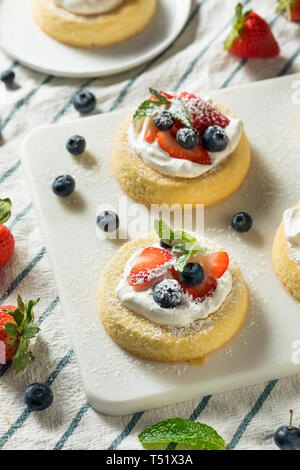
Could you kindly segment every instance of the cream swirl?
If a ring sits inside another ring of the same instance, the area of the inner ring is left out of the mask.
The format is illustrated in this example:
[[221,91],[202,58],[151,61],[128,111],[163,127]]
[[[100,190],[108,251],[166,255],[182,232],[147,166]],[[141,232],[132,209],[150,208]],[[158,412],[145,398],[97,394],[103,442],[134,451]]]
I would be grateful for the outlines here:
[[105,13],[114,9],[120,5],[124,0],[54,0],[54,2],[70,12],[83,15],[92,15]]
[[300,263],[300,208],[290,208],[284,212],[283,218],[284,230],[285,237],[287,241],[288,245],[288,249],[290,258],[297,263]]

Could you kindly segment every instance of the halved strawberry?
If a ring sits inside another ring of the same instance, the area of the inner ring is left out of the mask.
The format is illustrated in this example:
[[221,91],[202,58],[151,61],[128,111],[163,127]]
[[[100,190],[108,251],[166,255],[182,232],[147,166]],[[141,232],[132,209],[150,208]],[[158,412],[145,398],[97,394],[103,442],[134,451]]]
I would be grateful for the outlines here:
[[162,278],[171,268],[173,257],[170,253],[163,249],[158,248],[154,247],[148,247],[143,250],[140,254],[128,277],[128,283],[132,286],[137,290],[141,290],[150,286],[154,280]]
[[156,139],[160,147],[172,157],[179,159],[184,159],[192,161],[200,164],[207,165],[211,165],[212,162],[208,153],[205,148],[201,145],[199,145],[193,149],[189,150],[182,147],[177,141],[170,131],[159,131],[157,134]]
[[158,131],[159,131],[155,124],[153,119],[151,117],[149,120],[148,118],[148,123],[147,128],[144,135],[144,140],[148,142],[148,143],[152,143],[155,141]]
[[[174,95],[169,94],[161,90],[160,89],[160,93],[166,97],[170,100],[174,98]],[[156,101],[158,100],[155,95],[151,94],[150,97],[151,100]]]
[[203,282],[195,286],[188,286],[181,281],[180,277],[180,273],[173,268],[171,271],[174,278],[179,282],[183,289],[186,294],[191,296],[194,300],[202,300],[206,297],[211,295],[215,290],[217,286],[217,279],[221,277],[225,273],[228,268],[229,264],[229,255],[225,252],[215,252],[206,256],[199,254],[190,258],[189,262],[195,262],[201,264],[203,268],[205,273],[205,277]]
[[201,136],[207,128],[211,126],[217,125],[224,128],[230,123],[230,120],[217,109],[217,107],[209,103],[198,96],[185,92],[183,92],[178,96],[184,101],[186,109],[190,116],[192,121],[193,126]]

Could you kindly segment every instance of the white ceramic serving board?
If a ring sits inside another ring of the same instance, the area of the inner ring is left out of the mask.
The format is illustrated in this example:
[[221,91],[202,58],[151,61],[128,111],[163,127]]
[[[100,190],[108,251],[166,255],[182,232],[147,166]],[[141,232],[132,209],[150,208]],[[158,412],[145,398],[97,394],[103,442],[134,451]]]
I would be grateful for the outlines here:
[[[300,304],[287,293],[278,280],[271,266],[271,247],[274,234],[284,210],[300,200],[299,182],[300,174],[300,92],[295,87],[300,85],[300,74],[211,93],[213,97],[232,109],[243,120],[252,148],[252,161],[249,174],[239,190],[224,202],[205,210],[206,236],[214,239],[230,251],[239,263],[249,287],[250,301],[248,317],[239,334],[226,346],[209,356],[204,366],[194,367],[185,364],[171,365],[141,360],[122,350],[108,337],[98,318],[96,308],[96,295],[99,276],[104,266],[122,242],[109,240],[99,240],[96,235],[95,221],[98,204],[118,206],[119,197],[124,195],[110,171],[110,152],[113,139],[121,121],[127,113],[125,111],[81,119],[71,122],[36,129],[27,139],[23,161],[31,186],[35,206],[44,234],[47,250],[51,261],[66,319],[88,400],[95,409],[108,414],[119,415],[147,409],[261,382],[271,378],[290,375],[300,371],[300,367],[292,362],[292,343],[300,338]],[[77,191],[69,200],[58,199],[50,190],[53,178],[63,173],[70,173],[77,181]],[[239,236],[230,227],[231,215],[241,210],[249,212],[254,217],[254,227],[249,233]],[[81,134],[87,139],[87,151],[81,158],[71,157],[65,149],[67,138],[74,134]],[[134,203],[128,197],[129,208]]]
[[191,7],[191,0],[158,0],[158,7],[154,17],[149,25],[139,34],[119,44],[103,48],[83,49],[67,46],[56,41],[42,32],[33,19],[30,4],[31,0],[0,0],[0,47],[10,56],[21,63],[40,72],[66,77],[99,77],[119,73],[145,63],[156,56],[170,45],[181,31],[187,20]]

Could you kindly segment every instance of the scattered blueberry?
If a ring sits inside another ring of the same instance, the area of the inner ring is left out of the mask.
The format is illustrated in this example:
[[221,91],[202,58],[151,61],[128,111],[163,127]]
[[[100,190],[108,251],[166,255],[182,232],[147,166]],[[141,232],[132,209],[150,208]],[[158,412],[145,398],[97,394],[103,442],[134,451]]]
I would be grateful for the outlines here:
[[54,181],[52,185],[53,192],[58,196],[62,197],[66,197],[70,196],[73,192],[75,188],[75,182],[71,175],[62,175],[57,177]]
[[14,71],[9,69],[1,73],[0,77],[1,81],[5,83],[7,85],[12,85],[14,81],[15,77],[15,75]]
[[199,135],[197,131],[195,129],[186,127],[187,128],[183,128],[179,129],[176,135],[176,138],[179,144],[186,149],[192,149],[199,145],[200,141]]
[[155,302],[163,308],[174,308],[178,306],[182,303],[183,293],[182,289],[179,283],[174,279],[165,279],[155,286],[153,293],[153,298]]
[[31,410],[36,411],[42,411],[48,408],[52,404],[53,400],[53,394],[51,389],[48,385],[41,383],[34,383],[27,388],[24,394],[24,400],[26,404]]
[[164,110],[165,111],[161,111],[159,114],[158,113],[154,119],[155,124],[158,129],[163,131],[168,130],[172,128],[174,124],[174,120],[170,113],[169,112]]
[[252,217],[248,214],[244,212],[239,212],[233,216],[231,224],[233,229],[239,233],[243,233],[248,232],[251,228],[253,224],[253,222]]
[[85,141],[84,137],[78,135],[74,135],[68,139],[66,146],[67,150],[73,155],[79,155],[83,153],[85,149],[86,145],[86,141]]
[[99,228],[105,232],[112,232],[116,231],[119,227],[119,218],[117,214],[115,212],[111,211],[105,211],[98,215],[97,220],[97,224]]
[[217,152],[222,151],[227,147],[228,143],[228,137],[225,132],[224,129],[218,126],[211,126],[207,128],[203,134],[202,139],[202,143],[205,148],[210,152]]
[[199,284],[202,283],[205,277],[205,273],[203,267],[198,263],[190,263],[186,264],[183,270],[180,274],[180,278],[183,283],[189,286],[194,286]]
[[282,426],[278,428],[274,436],[274,440],[277,446],[282,450],[300,450],[300,429],[296,427],[292,426],[293,410],[290,410],[290,421],[289,426]]
[[90,92],[86,91],[82,91],[74,95],[73,100],[73,104],[76,110],[82,114],[87,114],[91,112],[95,109],[96,105],[96,99],[94,95]]

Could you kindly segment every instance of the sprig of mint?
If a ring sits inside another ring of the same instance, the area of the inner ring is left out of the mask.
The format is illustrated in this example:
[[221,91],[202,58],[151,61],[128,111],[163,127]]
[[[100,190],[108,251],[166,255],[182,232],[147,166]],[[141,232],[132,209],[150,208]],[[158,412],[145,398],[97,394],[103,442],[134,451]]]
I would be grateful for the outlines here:
[[179,98],[174,97],[171,101],[164,95],[158,91],[152,88],[149,88],[149,91],[158,101],[149,99],[144,101],[137,109],[134,114],[133,119],[135,121],[145,117],[151,117],[155,116],[159,112],[168,108],[168,111],[174,119],[178,120],[186,127],[192,127],[191,121],[185,109],[183,101]]
[[175,261],[173,267],[178,271],[183,271],[185,266],[190,258],[190,257],[200,253],[204,255],[208,251],[200,245],[195,237],[187,232],[180,230],[173,230],[163,219],[159,219],[154,221],[154,227],[157,234],[164,242],[172,247],[172,254],[179,256]]
[[171,418],[157,423],[147,428],[138,435],[139,439],[143,446],[148,447],[163,444],[168,444],[172,442],[189,446],[195,446],[203,450],[226,450],[226,444],[223,438],[211,427],[205,424],[193,421],[189,419],[185,419],[176,417],[178,418]]
[[14,318],[15,323],[6,322],[3,327],[7,334],[13,337],[17,345],[16,348],[13,359],[13,368],[17,374],[18,373],[25,369],[29,362],[33,361],[35,359],[33,355],[29,350],[30,340],[35,337],[40,330],[39,325],[34,322],[34,316],[33,309],[40,299],[30,300],[26,305],[23,301],[19,293],[17,299],[18,303],[18,307],[14,311],[4,310],[4,311]]

